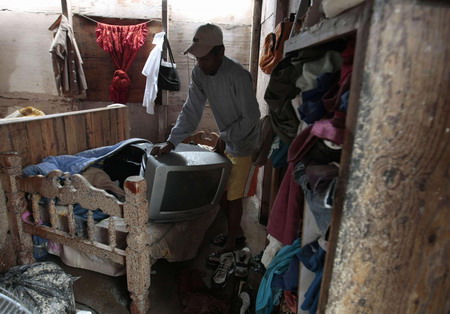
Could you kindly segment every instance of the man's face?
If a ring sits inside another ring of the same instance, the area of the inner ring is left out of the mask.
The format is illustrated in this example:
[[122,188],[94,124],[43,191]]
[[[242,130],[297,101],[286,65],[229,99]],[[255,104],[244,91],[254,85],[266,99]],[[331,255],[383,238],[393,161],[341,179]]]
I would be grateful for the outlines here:
[[199,66],[203,73],[207,75],[215,75],[219,69],[221,65],[224,54],[222,49],[222,51],[217,55],[216,55],[211,52],[210,52],[206,55],[202,57],[198,57],[196,58]]

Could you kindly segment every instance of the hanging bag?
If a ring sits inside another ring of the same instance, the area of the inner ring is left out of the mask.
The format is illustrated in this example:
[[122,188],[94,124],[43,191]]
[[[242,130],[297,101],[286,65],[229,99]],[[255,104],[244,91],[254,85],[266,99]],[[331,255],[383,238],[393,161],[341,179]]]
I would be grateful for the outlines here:
[[176,69],[176,65],[171,48],[166,36],[164,34],[164,44],[167,48],[169,54],[170,62],[164,61],[162,57],[161,60],[158,77],[158,88],[171,91],[180,91],[180,80]]
[[288,20],[288,21],[285,20],[280,22],[276,27],[274,32],[268,34],[265,38],[264,42],[261,56],[259,62],[260,67],[263,72],[267,74],[271,74],[273,70],[278,63],[283,57],[284,42],[289,38],[293,22]]

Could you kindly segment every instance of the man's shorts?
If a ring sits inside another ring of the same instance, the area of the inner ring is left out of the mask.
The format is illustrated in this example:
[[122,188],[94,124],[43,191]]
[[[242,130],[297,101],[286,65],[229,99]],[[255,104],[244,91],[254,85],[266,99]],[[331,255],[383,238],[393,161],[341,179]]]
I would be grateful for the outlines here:
[[251,156],[239,157],[234,157],[227,153],[225,153],[232,163],[232,167],[230,175],[228,180],[227,187],[227,200],[231,201],[245,197],[251,196],[255,195],[257,179],[258,168],[253,165]]

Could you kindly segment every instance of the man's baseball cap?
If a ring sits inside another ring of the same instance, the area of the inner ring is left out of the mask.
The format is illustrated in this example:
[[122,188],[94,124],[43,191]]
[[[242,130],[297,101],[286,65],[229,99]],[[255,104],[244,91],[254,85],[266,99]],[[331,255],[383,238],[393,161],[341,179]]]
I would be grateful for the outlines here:
[[199,26],[196,31],[193,38],[192,43],[183,53],[185,54],[189,53],[197,57],[202,57],[206,55],[210,52],[213,47],[223,45],[223,36],[222,31],[218,25],[208,23],[203,25]]

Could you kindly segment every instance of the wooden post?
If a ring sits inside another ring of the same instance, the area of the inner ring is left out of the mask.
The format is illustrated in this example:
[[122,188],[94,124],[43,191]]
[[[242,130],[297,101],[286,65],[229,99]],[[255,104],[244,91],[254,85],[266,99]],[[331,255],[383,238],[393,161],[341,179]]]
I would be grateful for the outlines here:
[[[17,153],[11,152],[0,153],[0,178],[2,189],[4,190],[7,201],[6,202],[6,208],[9,226],[11,231],[17,258],[19,264],[28,264],[34,262],[33,253],[33,245],[31,235],[24,232],[22,226],[22,215],[27,209],[25,197],[23,192],[19,192],[16,187],[16,177],[22,174],[21,158]],[[0,210],[4,210],[1,206]]]
[[346,189],[338,188],[330,245],[333,249],[334,259],[328,260],[324,275],[329,281],[328,297],[321,298],[319,313],[446,313],[450,307],[449,289],[450,285],[449,267],[450,227],[450,176],[449,171],[450,143],[450,46],[448,42],[450,35],[450,6],[446,2],[374,0],[371,4],[372,17],[369,30],[362,36],[369,38],[365,52],[365,62],[354,69],[362,79],[351,83],[361,84],[361,88],[351,89],[348,120],[355,123],[347,128],[351,143],[351,155],[343,158],[341,165],[345,180],[338,183]]
[[151,268],[150,257],[149,237],[147,232],[148,228],[148,204],[146,192],[147,187],[144,178],[137,176],[131,176],[125,182],[124,187],[126,195],[126,201],[124,204],[124,218],[128,233],[127,237],[126,260],[127,282],[132,301],[130,309],[131,313],[136,314],[143,314],[148,312],[150,304],[149,299],[150,275]]
[[273,169],[271,160],[268,158],[266,163],[264,166],[262,181],[261,204],[259,213],[258,218],[260,224],[268,226],[267,225],[270,214],[270,212],[273,202],[274,198],[272,194],[273,187],[272,182]]
[[253,79],[254,89],[256,92],[257,88],[258,69],[259,61],[260,38],[261,34],[261,16],[262,0],[255,0],[254,3],[253,8],[252,31],[250,53],[249,67],[249,71],[251,74]]
[[61,0],[62,11],[63,15],[67,17],[70,26],[73,26],[72,16],[71,7],[71,1],[69,0]]
[[[161,90],[161,102],[162,102],[161,106],[155,106],[155,111],[157,118],[157,138],[160,143],[166,140],[166,136],[168,124],[168,110],[167,105],[168,107],[169,92],[166,90]],[[163,29],[166,33],[167,38],[169,39],[169,30],[168,17],[167,4],[167,0],[162,0],[162,23]],[[162,53],[162,57],[167,58],[167,50],[163,49]]]

